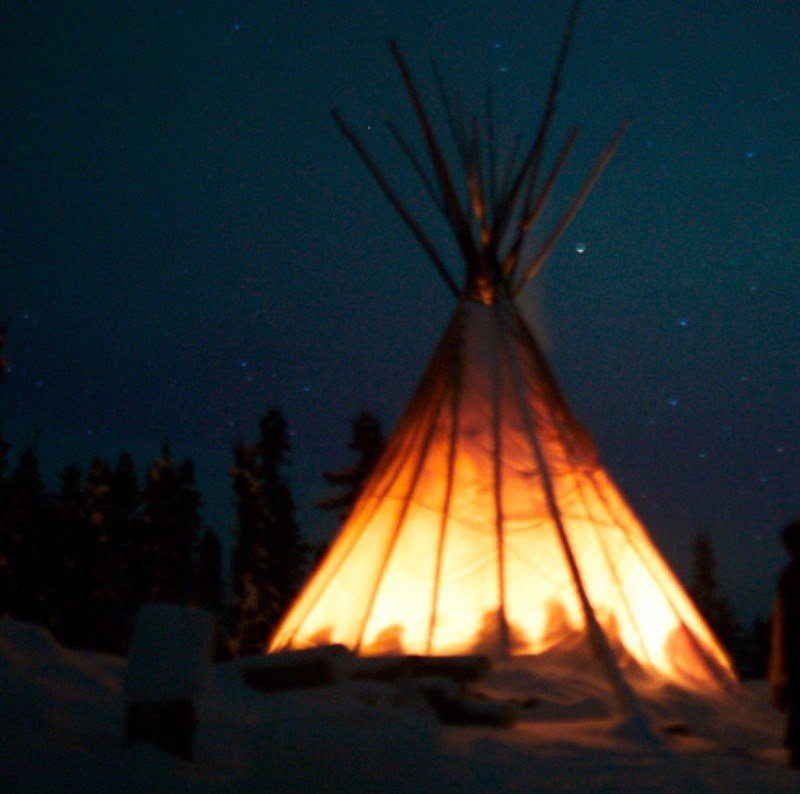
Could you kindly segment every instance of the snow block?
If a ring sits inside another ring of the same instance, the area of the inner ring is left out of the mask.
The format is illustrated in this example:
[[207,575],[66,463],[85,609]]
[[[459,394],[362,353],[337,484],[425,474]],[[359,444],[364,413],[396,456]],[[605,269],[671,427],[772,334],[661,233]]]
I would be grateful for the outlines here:
[[130,701],[141,703],[164,702],[196,698],[205,687],[210,677],[214,630],[214,618],[210,612],[177,604],[163,603],[147,603],[141,607],[134,628],[125,681],[125,689]]
[[126,745],[145,742],[173,755],[187,759],[192,759],[196,723],[195,700],[210,679],[212,651],[214,636],[214,619],[210,612],[177,604],[149,603],[141,606],[134,628],[125,681],[125,688],[128,699],[126,711],[125,738]]
[[341,645],[329,645],[315,648],[277,653],[245,660],[241,663],[241,675],[246,684],[257,691],[268,693],[333,685],[341,682],[349,676],[353,657],[349,650]]

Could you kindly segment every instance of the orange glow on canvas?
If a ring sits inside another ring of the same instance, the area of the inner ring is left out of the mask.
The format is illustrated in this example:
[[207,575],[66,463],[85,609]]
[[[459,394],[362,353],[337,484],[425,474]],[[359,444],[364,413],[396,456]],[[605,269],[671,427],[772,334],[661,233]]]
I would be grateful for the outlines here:
[[[339,642],[364,654],[455,654],[472,652],[538,654],[585,630],[586,620],[577,589],[581,586],[610,645],[645,669],[692,689],[734,678],[728,658],[601,465],[586,434],[569,413],[538,350],[513,306],[463,301],[383,457],[332,548],[276,632],[269,650]],[[577,579],[567,560],[567,549],[575,560]]]

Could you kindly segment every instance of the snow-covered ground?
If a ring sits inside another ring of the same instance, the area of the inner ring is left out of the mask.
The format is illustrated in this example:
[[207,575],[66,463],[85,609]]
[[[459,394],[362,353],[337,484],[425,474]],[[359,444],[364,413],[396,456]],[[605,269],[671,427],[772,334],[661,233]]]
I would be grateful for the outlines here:
[[200,704],[195,763],[179,761],[145,745],[123,751],[124,659],[62,649],[48,633],[36,627],[6,620],[0,623],[0,791],[48,791],[268,791],[272,792],[363,791],[454,791],[477,792],[512,791],[697,791],[752,792],[800,790],[800,774],[787,769],[780,744],[781,718],[769,708],[764,683],[745,685],[710,702],[665,689],[644,691],[651,736],[614,717],[613,698],[589,657],[565,665],[561,659],[541,660],[533,668],[520,661],[494,671],[481,687],[488,696],[518,699],[521,717],[515,728],[451,727],[438,724],[413,683],[348,682],[317,689],[264,696],[242,684],[239,662],[217,665],[211,687]]

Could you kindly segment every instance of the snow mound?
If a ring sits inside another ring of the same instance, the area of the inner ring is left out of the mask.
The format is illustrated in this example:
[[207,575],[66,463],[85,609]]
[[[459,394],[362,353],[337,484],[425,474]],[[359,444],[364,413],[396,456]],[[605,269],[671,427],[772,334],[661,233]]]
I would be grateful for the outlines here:
[[317,688],[269,694],[257,693],[245,684],[241,672],[253,659],[215,665],[211,685],[199,702],[195,763],[177,760],[146,745],[123,749],[125,660],[62,648],[41,628],[5,620],[0,623],[0,779],[9,791],[382,792],[626,791],[711,792],[797,791],[800,776],[786,768],[781,741],[781,718],[769,709],[765,684],[743,685],[704,699],[677,690],[635,682],[658,743],[643,742],[618,716],[613,697],[594,664],[557,658],[516,659],[498,667],[480,684],[486,694],[518,703],[518,723],[512,728],[445,725],[436,719],[417,682],[406,677],[394,681],[344,680]]
[[169,603],[145,603],[139,611],[132,637],[124,688],[132,701],[162,701],[194,698],[203,690],[210,677],[210,664],[214,632],[214,617],[207,611]]

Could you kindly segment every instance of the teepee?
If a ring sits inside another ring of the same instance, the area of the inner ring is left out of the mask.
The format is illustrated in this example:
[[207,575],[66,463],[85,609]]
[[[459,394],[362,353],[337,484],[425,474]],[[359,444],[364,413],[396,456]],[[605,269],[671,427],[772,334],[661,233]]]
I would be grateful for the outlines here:
[[620,670],[632,661],[644,670],[696,690],[734,680],[730,661],[598,459],[595,447],[568,407],[537,342],[522,318],[514,300],[545,260],[615,150],[626,125],[618,131],[551,233],[536,247],[530,237],[576,138],[572,130],[547,173],[542,175],[542,161],[577,9],[575,2],[556,63],[542,120],[532,145],[522,157],[509,155],[501,168],[490,96],[483,115],[467,118],[459,101],[454,101],[435,74],[463,185],[462,194],[398,46],[390,44],[424,140],[432,175],[393,124],[390,129],[452,231],[464,262],[465,280],[460,287],[424,231],[396,195],[366,149],[335,110],[335,120],[458,300],[456,310],[410,403],[337,539],[277,630],[269,646],[272,651],[340,642],[361,654],[458,654],[479,651],[498,656],[541,653],[584,635],[625,701],[632,695]]

